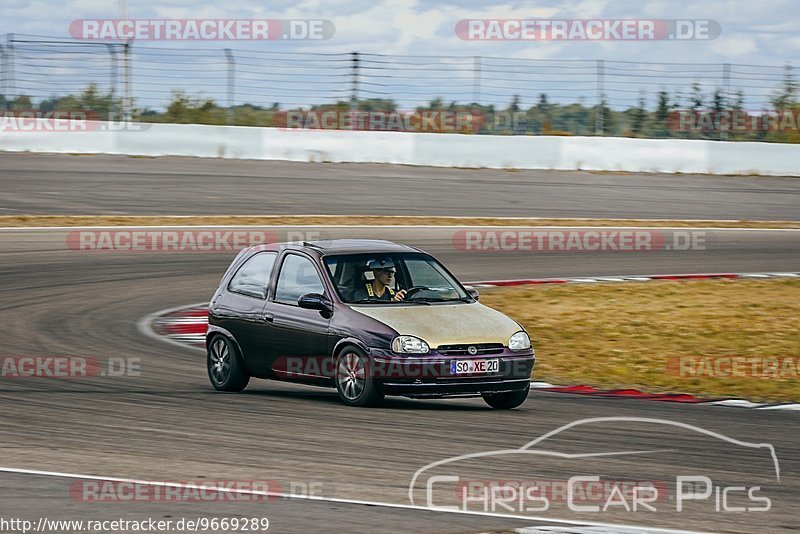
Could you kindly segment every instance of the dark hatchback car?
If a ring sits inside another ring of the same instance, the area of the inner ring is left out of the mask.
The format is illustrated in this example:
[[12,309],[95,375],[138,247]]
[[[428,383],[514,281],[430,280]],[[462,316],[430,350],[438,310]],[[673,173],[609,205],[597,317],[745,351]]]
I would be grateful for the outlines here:
[[251,246],[239,253],[226,272],[209,305],[209,325],[206,339],[208,374],[214,389],[235,392],[245,388],[251,377],[273,379],[336,387],[343,402],[355,406],[375,405],[386,395],[432,398],[455,396],[481,396],[493,408],[508,409],[521,405],[527,397],[535,355],[528,335],[520,325],[501,313],[479,303],[476,290],[462,286],[435,258],[416,248],[385,241],[351,239]]

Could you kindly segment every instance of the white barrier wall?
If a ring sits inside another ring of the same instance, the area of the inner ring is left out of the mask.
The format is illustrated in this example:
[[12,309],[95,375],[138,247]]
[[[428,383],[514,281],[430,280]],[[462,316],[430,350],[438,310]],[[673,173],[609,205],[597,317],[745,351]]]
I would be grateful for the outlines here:
[[99,153],[150,156],[184,156],[322,162],[364,162],[459,167],[721,174],[744,174],[800,176],[800,145],[667,139],[645,139],[551,136],[503,136],[291,129],[169,124],[134,124],[129,130],[113,124],[99,123],[99,131],[24,131],[0,130],[0,150],[57,153],[92,154]]

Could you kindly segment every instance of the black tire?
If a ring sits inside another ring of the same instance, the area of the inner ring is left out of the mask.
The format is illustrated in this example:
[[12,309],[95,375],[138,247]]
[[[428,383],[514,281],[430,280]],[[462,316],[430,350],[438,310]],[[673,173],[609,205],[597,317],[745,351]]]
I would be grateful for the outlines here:
[[380,389],[380,384],[375,380],[370,371],[369,360],[361,350],[355,347],[346,347],[336,358],[335,374],[334,379],[341,401],[349,406],[368,407],[377,405],[383,400],[384,396]]
[[502,409],[506,410],[516,408],[523,404],[526,400],[529,392],[530,386],[528,385],[524,390],[506,392],[498,393],[484,393],[482,396],[485,402],[494,409]]
[[207,345],[207,367],[209,379],[214,389],[219,391],[238,392],[243,390],[248,384],[250,376],[245,367],[238,352],[231,341],[225,335],[216,335]]

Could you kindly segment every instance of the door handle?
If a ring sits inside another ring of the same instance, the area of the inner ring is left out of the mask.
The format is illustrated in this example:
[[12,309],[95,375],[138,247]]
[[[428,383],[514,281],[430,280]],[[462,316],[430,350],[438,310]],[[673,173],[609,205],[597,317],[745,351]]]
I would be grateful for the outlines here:
[[271,313],[264,313],[262,317],[263,321],[268,322],[272,322],[274,319],[274,315]]

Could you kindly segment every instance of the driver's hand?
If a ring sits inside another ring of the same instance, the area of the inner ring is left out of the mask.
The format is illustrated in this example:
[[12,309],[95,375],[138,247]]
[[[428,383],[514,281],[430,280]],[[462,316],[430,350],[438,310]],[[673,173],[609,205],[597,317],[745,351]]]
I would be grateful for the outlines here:
[[406,294],[406,290],[399,290],[401,291],[396,292],[393,298],[391,299],[394,301],[400,301],[404,299]]

